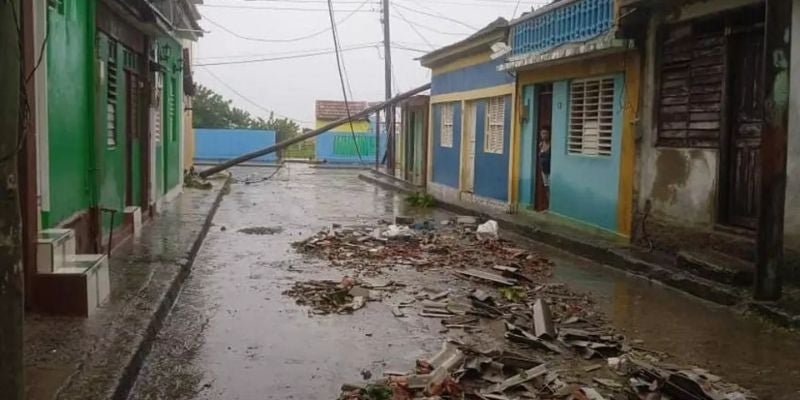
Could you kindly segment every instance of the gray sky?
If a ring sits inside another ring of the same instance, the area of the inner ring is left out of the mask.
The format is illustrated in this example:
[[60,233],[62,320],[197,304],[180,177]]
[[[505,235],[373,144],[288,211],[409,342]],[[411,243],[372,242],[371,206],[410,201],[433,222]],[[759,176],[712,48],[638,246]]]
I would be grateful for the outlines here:
[[[300,54],[330,52],[334,48],[326,0],[206,0],[199,8],[204,18],[200,23],[207,32],[196,45],[195,64],[208,64],[257,59],[290,57]],[[258,116],[267,116],[268,112],[245,100],[242,96],[277,114],[301,121],[303,126],[311,126],[314,118],[314,103],[315,99],[342,100],[342,95],[334,53],[310,57],[237,64],[195,66],[195,80],[233,100],[236,105]],[[455,42],[474,32],[469,26],[479,29],[500,16],[510,19],[517,4],[517,0],[390,0],[392,40],[395,44],[392,53],[394,67],[393,90],[397,93],[423,84],[431,79],[428,71],[414,59],[425,53],[398,48],[403,47],[427,51]],[[380,0],[333,0],[336,20],[346,20],[337,25],[345,63],[353,100],[375,101],[384,99],[384,78]],[[517,15],[543,3],[539,1],[519,1]],[[403,18],[414,24],[418,34]],[[317,34],[305,39],[291,40]]]

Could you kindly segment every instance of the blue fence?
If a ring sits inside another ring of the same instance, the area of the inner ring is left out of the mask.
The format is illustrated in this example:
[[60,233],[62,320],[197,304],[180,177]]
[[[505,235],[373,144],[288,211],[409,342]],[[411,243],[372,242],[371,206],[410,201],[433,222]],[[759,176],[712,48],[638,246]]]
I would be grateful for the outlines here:
[[565,0],[563,5],[554,5],[550,8],[539,13],[535,10],[533,15],[517,22],[511,27],[512,49],[514,55],[532,52],[541,52],[567,43],[584,41],[610,31],[614,23],[614,16],[615,0],[579,0],[573,1]]
[[[199,128],[194,130],[195,134],[195,153],[194,160],[199,161],[219,161],[228,160],[253,151],[276,144],[276,135],[274,131],[258,130],[226,129],[203,129]],[[277,155],[273,153],[252,160],[258,162],[271,162],[277,160]]]

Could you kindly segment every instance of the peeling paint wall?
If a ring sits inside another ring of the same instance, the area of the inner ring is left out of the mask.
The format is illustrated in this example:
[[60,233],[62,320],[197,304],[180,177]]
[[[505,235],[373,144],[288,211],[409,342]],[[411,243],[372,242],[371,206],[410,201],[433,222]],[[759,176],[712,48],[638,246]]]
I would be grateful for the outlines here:
[[[644,212],[647,201],[651,203],[651,218],[666,220],[672,224],[708,226],[715,223],[717,218],[717,192],[719,176],[719,152],[714,149],[686,149],[662,147],[655,147],[657,132],[657,122],[654,109],[656,88],[656,40],[659,27],[663,22],[659,16],[653,16],[650,21],[647,36],[642,84],[641,136],[638,145],[638,208],[640,213]],[[693,16],[699,14],[695,9]]]
[[[789,112],[789,125],[787,157],[787,185],[785,211],[785,245],[796,250],[800,250],[800,112]],[[790,94],[790,110],[800,110],[800,71],[800,0],[793,0],[793,15],[792,22],[793,30],[791,40],[791,62],[790,79],[794,82],[790,85],[793,89]]]

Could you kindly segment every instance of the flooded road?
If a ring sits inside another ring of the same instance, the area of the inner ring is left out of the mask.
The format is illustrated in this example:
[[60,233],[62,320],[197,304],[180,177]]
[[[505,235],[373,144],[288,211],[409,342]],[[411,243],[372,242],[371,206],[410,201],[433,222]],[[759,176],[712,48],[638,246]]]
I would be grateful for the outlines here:
[[[442,343],[437,319],[395,318],[389,306],[377,301],[352,315],[309,316],[308,310],[282,294],[297,280],[340,279],[349,271],[330,267],[323,261],[298,255],[290,245],[334,223],[346,225],[372,224],[406,212],[403,197],[358,180],[357,171],[316,169],[290,163],[270,180],[250,185],[234,184],[223,201],[190,276],[157,339],[134,388],[130,399],[334,399],[342,382],[361,382],[364,369],[378,377],[383,370],[405,369],[419,357],[436,351]],[[556,265],[556,279],[593,294],[613,325],[630,337],[644,340],[644,347],[673,354],[674,362],[696,364],[756,392],[763,399],[800,399],[800,337],[684,295],[617,272],[591,262],[521,238],[516,238],[524,245],[550,258]],[[407,278],[436,288],[462,284],[439,270],[408,274]],[[243,168],[234,171],[240,178],[268,176],[273,168]],[[444,218],[450,215],[436,210],[431,217]]]

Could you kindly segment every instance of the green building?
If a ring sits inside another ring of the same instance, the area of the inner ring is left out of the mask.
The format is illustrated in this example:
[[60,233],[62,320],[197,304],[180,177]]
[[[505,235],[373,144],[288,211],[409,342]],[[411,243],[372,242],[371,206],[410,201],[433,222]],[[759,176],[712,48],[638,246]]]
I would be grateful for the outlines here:
[[79,307],[87,312],[58,308],[48,294],[63,284],[59,271],[61,267],[73,268],[78,261],[101,271],[107,261],[100,255],[137,231],[143,221],[154,216],[160,206],[181,192],[183,175],[184,105],[191,92],[190,51],[183,46],[199,37],[198,14],[193,0],[35,0],[28,18],[34,28],[26,43],[41,61],[32,76],[35,96],[33,111],[35,125],[38,232],[36,259],[26,270],[26,280],[32,280],[30,302],[46,311],[86,314],[92,310],[92,305]]

